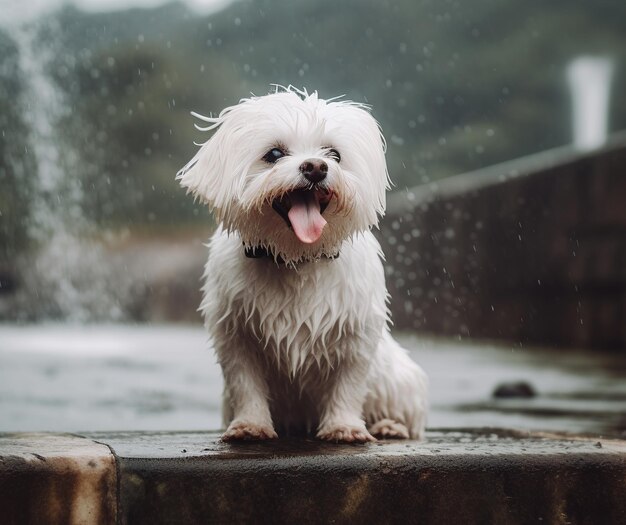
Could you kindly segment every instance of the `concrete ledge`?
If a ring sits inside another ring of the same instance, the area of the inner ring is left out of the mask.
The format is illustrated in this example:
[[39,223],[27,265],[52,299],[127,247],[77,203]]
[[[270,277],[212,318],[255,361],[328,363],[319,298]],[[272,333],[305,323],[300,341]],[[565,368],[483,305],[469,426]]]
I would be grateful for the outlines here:
[[[222,444],[217,433],[98,433],[79,438],[74,436],[36,435],[0,435],[0,506],[3,523],[116,523],[127,524],[188,523],[378,523],[413,522],[438,524],[479,523],[626,523],[626,442],[570,436],[520,433],[498,429],[429,431],[426,443],[391,441],[362,446],[333,445],[306,439],[283,439],[269,443]],[[86,458],[92,453],[94,465]]]
[[102,524],[115,523],[117,512],[117,479],[115,458],[108,447],[84,438],[67,434],[30,433],[26,434],[0,434],[0,524]]

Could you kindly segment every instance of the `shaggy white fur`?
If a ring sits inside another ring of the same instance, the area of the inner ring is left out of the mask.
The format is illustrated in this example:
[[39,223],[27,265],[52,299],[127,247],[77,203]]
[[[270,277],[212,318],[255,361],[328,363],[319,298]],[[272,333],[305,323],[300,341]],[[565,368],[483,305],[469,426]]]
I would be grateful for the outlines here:
[[[276,438],[276,429],[282,432],[315,431],[320,439],[343,442],[367,442],[377,437],[422,438],[427,410],[427,377],[388,333],[387,297],[380,246],[370,231],[385,210],[385,192],[389,185],[385,159],[385,144],[378,125],[364,105],[333,99],[327,101],[289,86],[266,96],[249,98],[222,111],[217,118],[197,116],[210,125],[200,129],[215,132],[178,175],[181,184],[211,207],[221,224],[211,240],[201,308],[225,378],[223,413],[226,429],[223,440]],[[268,255],[251,259],[251,252]]]

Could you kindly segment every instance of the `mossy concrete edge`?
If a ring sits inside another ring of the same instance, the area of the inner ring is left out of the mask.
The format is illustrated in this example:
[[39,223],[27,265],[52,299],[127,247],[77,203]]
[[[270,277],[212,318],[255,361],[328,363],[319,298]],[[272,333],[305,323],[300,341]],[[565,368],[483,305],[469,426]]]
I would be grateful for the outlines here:
[[117,522],[117,464],[114,455],[107,446],[86,438],[70,434],[36,433],[0,433],[0,522],[7,525],[18,524],[84,524],[103,525]]

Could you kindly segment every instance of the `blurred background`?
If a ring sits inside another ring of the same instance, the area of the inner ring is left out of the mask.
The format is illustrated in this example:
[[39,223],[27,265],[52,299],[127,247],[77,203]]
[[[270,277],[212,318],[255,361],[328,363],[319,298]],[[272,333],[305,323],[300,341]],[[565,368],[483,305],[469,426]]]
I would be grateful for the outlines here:
[[[183,2],[93,0],[20,2],[0,0],[0,360],[0,429],[202,428],[219,426],[219,375],[198,324],[199,282],[208,238],[214,226],[208,211],[180,190],[173,177],[206,138],[194,129],[190,111],[213,115],[251,93],[263,95],[275,84],[295,86],[371,104],[387,138],[389,171],[395,184],[383,233],[394,316],[412,353],[428,362],[440,409],[434,411],[432,424],[508,424],[528,427],[620,433],[626,428],[623,349],[626,333],[624,219],[620,204],[626,196],[619,170],[626,119],[626,4],[617,0],[476,0],[469,2],[450,0],[198,0]],[[567,257],[577,256],[581,218],[593,215],[581,198],[596,194],[592,209],[603,211],[602,194],[592,193],[601,178],[617,212],[600,228],[610,245],[611,277],[597,285],[591,266],[579,272],[554,250],[563,243]],[[555,206],[541,185],[524,185],[523,198],[508,189],[475,197],[478,185],[504,187],[508,179],[550,171],[557,164],[559,181],[580,176],[582,183],[565,183],[550,191],[573,196]],[[544,393],[520,406],[491,397],[502,381],[538,377],[539,363],[547,363]],[[571,351],[567,367],[560,352],[525,349],[527,344],[595,348],[596,352]],[[461,230],[450,225],[451,216],[472,224],[462,234],[473,243],[458,244]],[[467,361],[472,373],[449,369],[445,356]],[[535,238],[521,245],[522,212]],[[541,236],[547,226],[576,216],[556,232]],[[488,288],[495,274],[510,276],[500,287]],[[528,253],[551,267],[526,265]],[[455,277],[446,259],[462,260]],[[169,391],[164,370],[177,375]],[[501,342],[474,344],[473,337]],[[587,322],[601,309],[598,325]],[[476,217],[495,206],[495,215]],[[484,224],[500,225],[496,234]]]

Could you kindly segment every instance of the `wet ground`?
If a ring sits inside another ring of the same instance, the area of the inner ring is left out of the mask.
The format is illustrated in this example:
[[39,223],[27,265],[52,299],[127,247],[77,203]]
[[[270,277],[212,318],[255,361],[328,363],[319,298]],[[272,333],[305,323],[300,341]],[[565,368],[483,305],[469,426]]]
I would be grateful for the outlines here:
[[[202,328],[173,326],[97,326],[37,325],[23,327],[0,325],[0,431],[33,431],[207,430],[220,428],[220,408],[221,375]],[[515,347],[497,344],[419,338],[413,335],[398,335],[399,339],[429,374],[431,382],[431,428],[504,427],[526,430],[582,432],[600,436],[626,437],[626,354],[604,354],[599,352]],[[497,398],[492,395],[499,385],[522,382],[536,393],[533,397]]]

